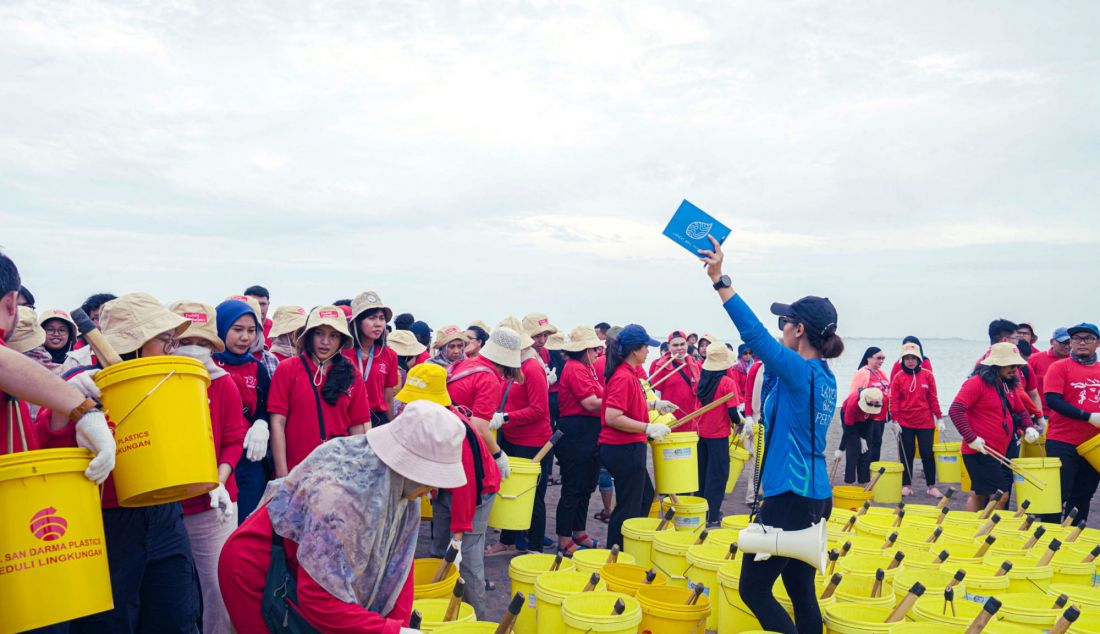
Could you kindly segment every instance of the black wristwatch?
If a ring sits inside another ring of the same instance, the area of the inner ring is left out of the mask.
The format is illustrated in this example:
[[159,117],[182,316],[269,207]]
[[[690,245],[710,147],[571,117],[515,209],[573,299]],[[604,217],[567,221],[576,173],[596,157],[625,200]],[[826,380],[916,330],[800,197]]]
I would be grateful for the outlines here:
[[732,282],[730,278],[726,275],[722,275],[717,282],[712,285],[715,290],[719,290],[723,288],[729,288],[732,286]]

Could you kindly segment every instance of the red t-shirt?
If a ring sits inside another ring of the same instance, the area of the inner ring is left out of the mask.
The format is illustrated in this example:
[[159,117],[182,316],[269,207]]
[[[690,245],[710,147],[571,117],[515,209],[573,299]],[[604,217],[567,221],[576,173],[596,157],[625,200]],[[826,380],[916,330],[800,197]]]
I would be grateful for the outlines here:
[[[230,618],[237,632],[268,632],[261,608],[267,574],[271,564],[273,528],[265,506],[254,513],[231,535],[222,549],[218,570],[219,581]],[[297,590],[300,612],[309,624],[320,632],[346,634],[372,632],[382,634],[397,634],[411,615],[414,592],[414,576],[410,568],[393,609],[385,616],[370,612],[360,605],[345,602],[335,597],[318,584],[305,570],[301,569],[296,558],[298,544],[287,538],[284,542],[288,568],[297,581]]]
[[369,372],[364,379],[367,389],[366,393],[370,411],[375,412],[389,412],[389,404],[385,396],[385,388],[396,388],[400,379],[396,353],[391,348],[384,346],[373,346],[374,356],[370,363],[370,350],[365,352],[355,349],[343,351],[344,355],[356,366],[361,376]]
[[[311,361],[298,356],[281,363],[278,367],[272,380],[268,403],[269,413],[284,415],[287,419],[285,427],[287,469],[292,469],[322,443],[320,422],[317,415],[317,399],[314,393],[313,378],[317,366]],[[370,411],[361,378],[356,368],[351,386],[340,396],[335,405],[331,405],[321,396],[322,386],[316,387],[324,419],[325,439],[348,435],[348,430],[357,425],[370,423]]]
[[745,383],[745,387],[742,393],[742,397],[744,405],[744,412],[746,416],[753,416],[756,414],[753,409],[753,391],[757,375],[762,369],[764,364],[761,362],[755,362],[749,369]]
[[606,412],[608,407],[619,409],[630,419],[645,423],[649,421],[648,407],[645,395],[635,369],[627,363],[622,363],[616,369],[606,386],[601,409],[601,428],[598,443],[608,445],[619,445],[646,442],[646,434],[625,432],[609,426],[606,421]]
[[[36,450],[40,448],[35,421],[30,415],[29,406],[24,402],[10,397],[0,390],[0,455],[4,455],[17,452]],[[21,422],[22,435],[27,442],[23,443],[18,428],[12,432],[12,446],[8,445],[8,432],[12,414]],[[0,329],[0,347],[6,347],[4,340],[4,330]]]
[[910,374],[904,370],[893,375],[889,403],[889,408],[892,416],[901,426],[914,429],[934,429],[934,419],[942,416],[935,379],[931,371],[921,368],[918,373]]
[[882,410],[879,414],[872,417],[873,420],[882,421],[886,421],[888,414],[888,403],[891,391],[890,380],[883,374],[881,370],[871,370],[869,366],[865,366],[859,369],[853,377],[850,387],[850,392],[858,392],[865,388],[872,387],[880,389],[883,394],[883,402],[884,406]]
[[410,364],[410,368],[425,362],[431,358],[429,351],[425,350],[425,351],[416,356],[415,360]]
[[607,360],[607,356],[601,356],[592,362],[592,368],[596,375],[598,380],[602,386],[606,386],[607,381],[605,374]]
[[258,402],[258,382],[259,363],[248,363],[237,365],[228,364],[215,360],[216,364],[227,372],[238,389],[245,416],[250,421],[255,414]]
[[842,404],[842,418],[845,426],[850,426],[856,423],[872,420],[875,415],[865,413],[858,405],[859,401],[859,391],[855,392],[850,392],[848,396]]
[[[243,442],[248,425],[244,419],[240,395],[233,379],[227,375],[213,380],[208,387],[212,434],[218,465],[227,464],[235,468],[243,453]],[[209,495],[203,494],[182,502],[184,515],[191,515],[211,510]],[[236,501],[238,490],[232,472],[224,485],[232,500]]]
[[[462,446],[462,463],[466,478],[466,485],[449,490],[452,495],[450,529],[450,533],[469,532],[473,530],[472,524],[477,508],[476,474],[473,451],[468,440],[464,440]],[[454,412],[473,433],[466,435],[475,437],[479,447],[484,475],[482,483],[482,495],[497,493],[500,489],[501,475],[488,447],[481,435],[470,424],[468,418],[459,412]]]
[[271,348],[272,340],[269,336],[273,323],[272,319],[263,319],[263,333],[265,341],[265,348]]
[[[1011,412],[1006,410],[996,388],[987,384],[978,376],[972,376],[964,382],[954,400],[965,408],[971,430],[978,436],[985,440],[987,445],[1003,455],[1006,451],[1011,437],[1014,433]],[[1027,411],[1020,402],[1019,390],[1008,392],[1007,398],[1012,410],[1025,415]],[[963,454],[972,454],[977,453],[964,441],[961,448]]]
[[[548,368],[552,367],[551,364],[549,351],[545,346],[538,348],[534,348],[539,355],[544,365]],[[558,384],[556,381],[554,384],[549,386],[549,393],[558,393]]]
[[[1067,358],[1058,361],[1050,365],[1044,378],[1043,392],[1060,393],[1068,404],[1091,413],[1100,412],[1100,364],[1086,366]],[[1096,436],[1100,431],[1089,422],[1069,418],[1052,410],[1047,438],[1071,444],[1076,446]]]
[[[580,402],[591,396],[603,398],[604,390],[592,367],[573,359],[569,359],[564,366],[559,381],[559,404],[560,416],[588,416],[597,417],[598,415],[584,409]],[[641,420],[648,420],[648,416]]]
[[463,407],[470,411],[470,417],[489,421],[500,408],[503,397],[504,380],[502,376],[497,370],[493,362],[479,355],[478,357],[459,361],[451,369],[447,385],[448,392],[455,407]]
[[[651,383],[662,381],[656,388],[660,393],[661,398],[675,404],[679,409],[675,416],[682,417],[692,412],[699,408],[696,392],[700,370],[699,364],[692,357],[688,357],[682,362],[674,362],[660,372],[653,374]],[[678,427],[678,432],[698,431],[698,418]],[[664,379],[669,373],[674,374],[670,378]]]
[[548,441],[552,434],[550,423],[547,376],[542,364],[537,358],[528,358],[521,363],[523,383],[517,383],[512,386],[505,409],[510,421],[501,428],[504,438],[512,444],[527,447],[540,447]]
[[1052,350],[1049,349],[1045,351],[1034,353],[1028,359],[1028,364],[1032,374],[1034,375],[1039,386],[1044,386],[1040,390],[1040,398],[1045,416],[1050,417],[1051,411],[1047,406],[1045,399],[1045,389],[1044,378],[1050,366],[1061,359],[1053,354]]
[[[700,438],[729,438],[731,431],[729,409],[736,409],[738,402],[735,396],[722,407],[715,408],[698,418],[699,434]],[[715,391],[713,400],[717,400],[731,393],[736,393],[736,385],[733,379],[723,375]]]

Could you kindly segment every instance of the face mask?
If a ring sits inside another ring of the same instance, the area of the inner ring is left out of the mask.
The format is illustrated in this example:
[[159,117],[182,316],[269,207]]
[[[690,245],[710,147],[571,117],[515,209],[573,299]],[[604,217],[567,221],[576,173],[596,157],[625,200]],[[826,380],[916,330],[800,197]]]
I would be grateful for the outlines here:
[[212,352],[203,346],[193,345],[186,346],[180,346],[174,351],[174,355],[190,358],[200,362],[205,366],[212,379],[217,378],[226,374],[225,370],[215,364],[212,358]]

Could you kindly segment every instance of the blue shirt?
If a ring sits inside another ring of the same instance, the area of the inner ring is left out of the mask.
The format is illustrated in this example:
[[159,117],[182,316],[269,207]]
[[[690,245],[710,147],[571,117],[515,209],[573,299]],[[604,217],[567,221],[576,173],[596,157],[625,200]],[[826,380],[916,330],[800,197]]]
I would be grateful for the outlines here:
[[820,359],[805,359],[775,340],[738,294],[723,305],[743,340],[764,363],[766,370],[777,378],[762,396],[762,407],[767,426],[764,470],[761,477],[764,498],[771,497],[790,491],[798,495],[817,500],[829,499],[832,493],[825,459],[826,437],[836,409],[836,379],[826,362]]

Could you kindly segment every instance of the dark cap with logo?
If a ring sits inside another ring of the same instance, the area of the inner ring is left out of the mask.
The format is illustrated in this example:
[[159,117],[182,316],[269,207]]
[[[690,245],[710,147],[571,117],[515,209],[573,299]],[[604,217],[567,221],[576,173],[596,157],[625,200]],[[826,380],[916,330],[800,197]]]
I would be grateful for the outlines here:
[[775,303],[771,304],[771,312],[775,315],[789,318],[802,324],[806,327],[807,331],[820,336],[827,336],[836,333],[838,315],[835,308],[829,299],[815,296],[806,296],[790,304]]

